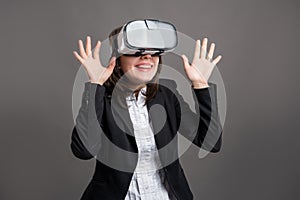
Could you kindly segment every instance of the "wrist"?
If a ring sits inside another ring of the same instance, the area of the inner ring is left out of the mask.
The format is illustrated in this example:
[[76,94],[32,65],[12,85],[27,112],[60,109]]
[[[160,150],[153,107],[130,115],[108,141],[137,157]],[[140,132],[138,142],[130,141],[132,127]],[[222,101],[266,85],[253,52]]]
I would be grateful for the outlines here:
[[192,87],[195,89],[199,89],[208,88],[209,86],[207,82],[192,82]]
[[103,82],[98,81],[94,81],[90,80],[90,83],[96,84],[103,85]]

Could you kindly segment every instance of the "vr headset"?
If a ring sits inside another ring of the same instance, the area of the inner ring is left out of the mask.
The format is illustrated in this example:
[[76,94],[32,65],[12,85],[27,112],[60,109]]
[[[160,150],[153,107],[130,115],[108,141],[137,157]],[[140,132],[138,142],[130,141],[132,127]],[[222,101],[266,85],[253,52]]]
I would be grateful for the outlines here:
[[120,32],[116,37],[118,46],[117,52],[124,55],[131,56],[140,56],[146,54],[157,55],[161,55],[165,53],[173,50],[177,45],[178,41],[177,34],[175,26],[170,23],[157,20],[149,19],[143,20],[137,20],[131,21],[125,24],[122,28]]

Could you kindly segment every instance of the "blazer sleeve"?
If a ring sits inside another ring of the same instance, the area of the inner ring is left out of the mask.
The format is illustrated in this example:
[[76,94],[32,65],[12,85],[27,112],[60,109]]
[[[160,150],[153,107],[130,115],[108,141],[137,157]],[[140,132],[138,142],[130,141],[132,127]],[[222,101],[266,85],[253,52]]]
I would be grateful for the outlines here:
[[74,127],[72,132],[71,143],[71,149],[73,154],[77,157],[85,160],[93,158],[101,148],[101,138],[100,138],[102,130],[99,122],[101,122],[104,106],[104,99],[105,87],[101,85],[93,83],[87,82],[86,81],[85,85],[80,109],[76,118],[76,123]]
[[176,105],[176,113],[180,113],[177,119],[180,123],[178,131],[184,136],[191,141],[196,145],[207,151],[214,152],[219,152],[221,148],[222,138],[222,127],[219,116],[218,111],[217,100],[216,85],[212,83],[209,83],[209,88],[197,89],[191,88],[194,92],[195,108],[196,112],[193,112],[180,94],[175,89],[177,98]]

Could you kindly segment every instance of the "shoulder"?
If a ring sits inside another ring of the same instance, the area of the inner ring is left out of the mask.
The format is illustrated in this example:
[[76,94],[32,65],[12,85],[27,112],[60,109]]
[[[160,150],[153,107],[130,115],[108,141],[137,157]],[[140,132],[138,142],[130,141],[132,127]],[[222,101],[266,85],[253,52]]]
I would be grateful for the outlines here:
[[159,87],[159,91],[161,92],[174,93],[177,87],[177,85],[175,81],[170,79],[159,79],[159,83],[158,81]]
[[171,86],[172,88],[175,87],[176,89],[177,85],[176,82],[174,80],[168,79],[159,79],[159,85],[166,86]]
[[170,79],[159,79],[158,94],[158,96],[163,97],[165,100],[166,101],[170,103],[176,101],[177,99],[178,92],[177,89],[177,85],[175,81]]

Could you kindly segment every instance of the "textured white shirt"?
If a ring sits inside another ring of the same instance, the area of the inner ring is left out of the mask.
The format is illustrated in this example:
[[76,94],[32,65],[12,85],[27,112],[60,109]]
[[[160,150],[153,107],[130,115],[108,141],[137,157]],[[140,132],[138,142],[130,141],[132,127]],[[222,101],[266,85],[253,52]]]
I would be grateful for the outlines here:
[[146,104],[144,107],[145,99],[146,97],[141,93],[146,91],[146,86],[140,90],[137,100],[134,94],[132,94],[125,99],[127,103],[131,120],[133,125],[135,138],[138,148],[138,162],[131,181],[125,200],[170,200],[169,193],[168,195],[169,187],[167,183],[166,183],[164,171],[161,168],[161,164],[152,129],[149,122],[148,110]]

